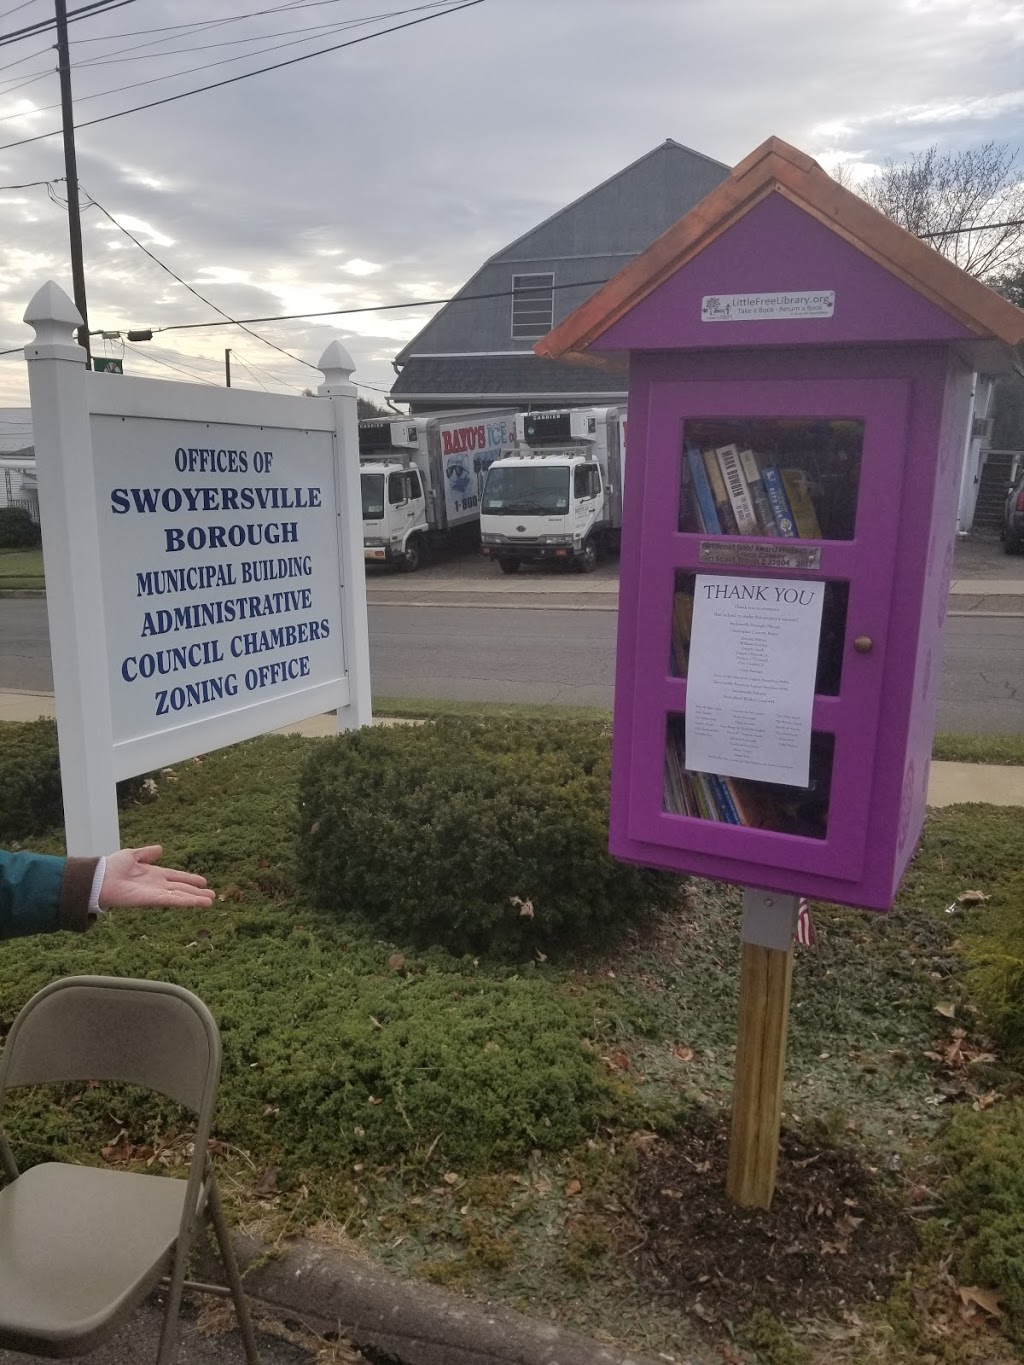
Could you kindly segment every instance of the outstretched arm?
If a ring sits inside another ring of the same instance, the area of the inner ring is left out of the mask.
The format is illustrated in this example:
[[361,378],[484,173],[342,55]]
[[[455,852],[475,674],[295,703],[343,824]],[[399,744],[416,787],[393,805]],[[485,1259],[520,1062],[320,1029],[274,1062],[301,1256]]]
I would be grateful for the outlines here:
[[159,865],[163,850],[159,844],[135,849],[125,849],[108,856],[98,896],[100,909],[119,907],[206,907],[213,903],[215,895],[202,876],[184,871],[165,868]]

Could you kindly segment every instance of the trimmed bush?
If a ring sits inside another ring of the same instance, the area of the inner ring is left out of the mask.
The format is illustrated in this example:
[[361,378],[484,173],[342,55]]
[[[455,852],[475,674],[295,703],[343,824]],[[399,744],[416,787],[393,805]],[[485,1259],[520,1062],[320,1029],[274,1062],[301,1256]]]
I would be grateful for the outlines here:
[[1024,1335],[1024,1101],[1014,1100],[980,1113],[961,1108],[936,1144],[946,1172],[941,1191],[953,1216],[962,1248],[956,1266],[961,1282],[995,1288],[1004,1300],[1010,1328],[1019,1341]]
[[0,549],[14,549],[33,548],[41,545],[41,530],[25,509],[17,507],[0,507]]
[[439,720],[421,726],[365,729],[317,744],[304,769],[299,790],[299,866],[305,888],[322,908],[365,914],[380,932],[403,942],[440,945],[454,951],[530,954],[542,946],[600,940],[644,910],[671,903],[679,883],[675,877],[614,862],[607,851],[610,761],[610,730],[602,723]]
[[[29,722],[0,722],[0,845],[38,836],[63,825],[64,819],[56,724],[53,720],[42,719]],[[137,800],[141,794],[144,776],[120,782],[117,788],[119,802]]]
[[1024,1059],[1024,873],[1019,873],[996,888],[989,903],[973,917],[964,940],[966,956],[971,964],[968,986],[972,997],[980,1009],[989,1032],[1005,1051],[1017,1061]]

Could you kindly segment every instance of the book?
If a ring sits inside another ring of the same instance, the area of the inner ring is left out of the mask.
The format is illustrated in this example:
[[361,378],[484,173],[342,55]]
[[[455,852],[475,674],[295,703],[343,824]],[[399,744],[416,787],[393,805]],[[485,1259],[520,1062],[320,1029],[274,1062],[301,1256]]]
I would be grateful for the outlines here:
[[731,535],[739,534],[738,526],[715,451],[711,449],[704,452],[703,457],[717,512],[722,534]]
[[715,800],[718,817],[721,821],[737,825],[742,823],[737,811],[730,798],[723,779],[716,775],[709,775],[709,780]]
[[807,477],[803,470],[794,468],[783,468],[780,474],[787,494],[798,534],[801,538],[820,539],[822,534],[813,502],[810,495]]
[[709,534],[722,534],[712,490],[709,483],[706,468],[700,451],[694,447],[687,447],[686,458],[690,473],[690,480],[696,499],[696,509],[701,530]]
[[693,593],[678,591],[674,594],[673,611],[671,665],[673,676],[685,677],[688,670],[688,658],[693,612]]
[[715,452],[740,535],[757,535],[760,530],[747,484],[743,471],[737,446],[733,444],[717,448]]
[[739,451],[739,458],[761,533],[774,537],[778,536],[778,528],[765,490],[757,457],[751,449]]
[[761,468],[762,482],[772,510],[778,530],[778,536],[785,538],[799,538],[799,533],[797,529],[788,497],[779,469],[771,465],[766,465]]

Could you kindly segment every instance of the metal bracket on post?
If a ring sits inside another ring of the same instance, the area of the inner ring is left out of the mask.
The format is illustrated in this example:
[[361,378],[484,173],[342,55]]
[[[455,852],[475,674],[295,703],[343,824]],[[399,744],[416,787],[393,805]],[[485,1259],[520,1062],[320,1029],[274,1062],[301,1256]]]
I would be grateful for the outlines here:
[[359,467],[357,388],[349,379],[356,366],[340,341],[334,340],[328,346],[318,364],[326,382],[317,389],[318,395],[333,400],[337,453],[336,482],[341,558],[340,566],[350,698],[348,707],[338,709],[338,731],[369,725],[372,719],[368,634],[362,530],[362,498]]
[[86,380],[86,352],[74,339],[75,330],[83,321],[73,302],[52,280],[41,287],[29,304],[23,319],[36,331],[35,341],[26,345],[47,591],[47,607],[59,745],[67,850],[70,855],[107,855],[120,847],[96,496]]
[[781,1123],[781,1109],[793,960],[793,945],[800,899],[796,896],[749,888],[743,892],[743,908],[739,1022],[727,1191],[732,1202],[747,1207],[769,1208],[774,1194]]

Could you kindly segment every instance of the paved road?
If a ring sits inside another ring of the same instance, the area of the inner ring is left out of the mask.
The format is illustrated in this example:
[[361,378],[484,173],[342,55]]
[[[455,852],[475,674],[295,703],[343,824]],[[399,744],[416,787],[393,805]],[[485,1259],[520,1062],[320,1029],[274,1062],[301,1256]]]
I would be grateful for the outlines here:
[[[455,605],[423,607],[380,605],[370,607],[371,665],[374,690],[379,695],[578,704],[608,706],[612,701],[616,613],[560,593],[551,606],[537,596],[529,607]],[[970,617],[949,618],[938,722],[940,729],[966,733],[1024,733],[1024,617]],[[47,691],[52,688],[44,601],[37,599],[0,599],[0,688]],[[582,604],[585,609],[565,609],[570,602]]]

